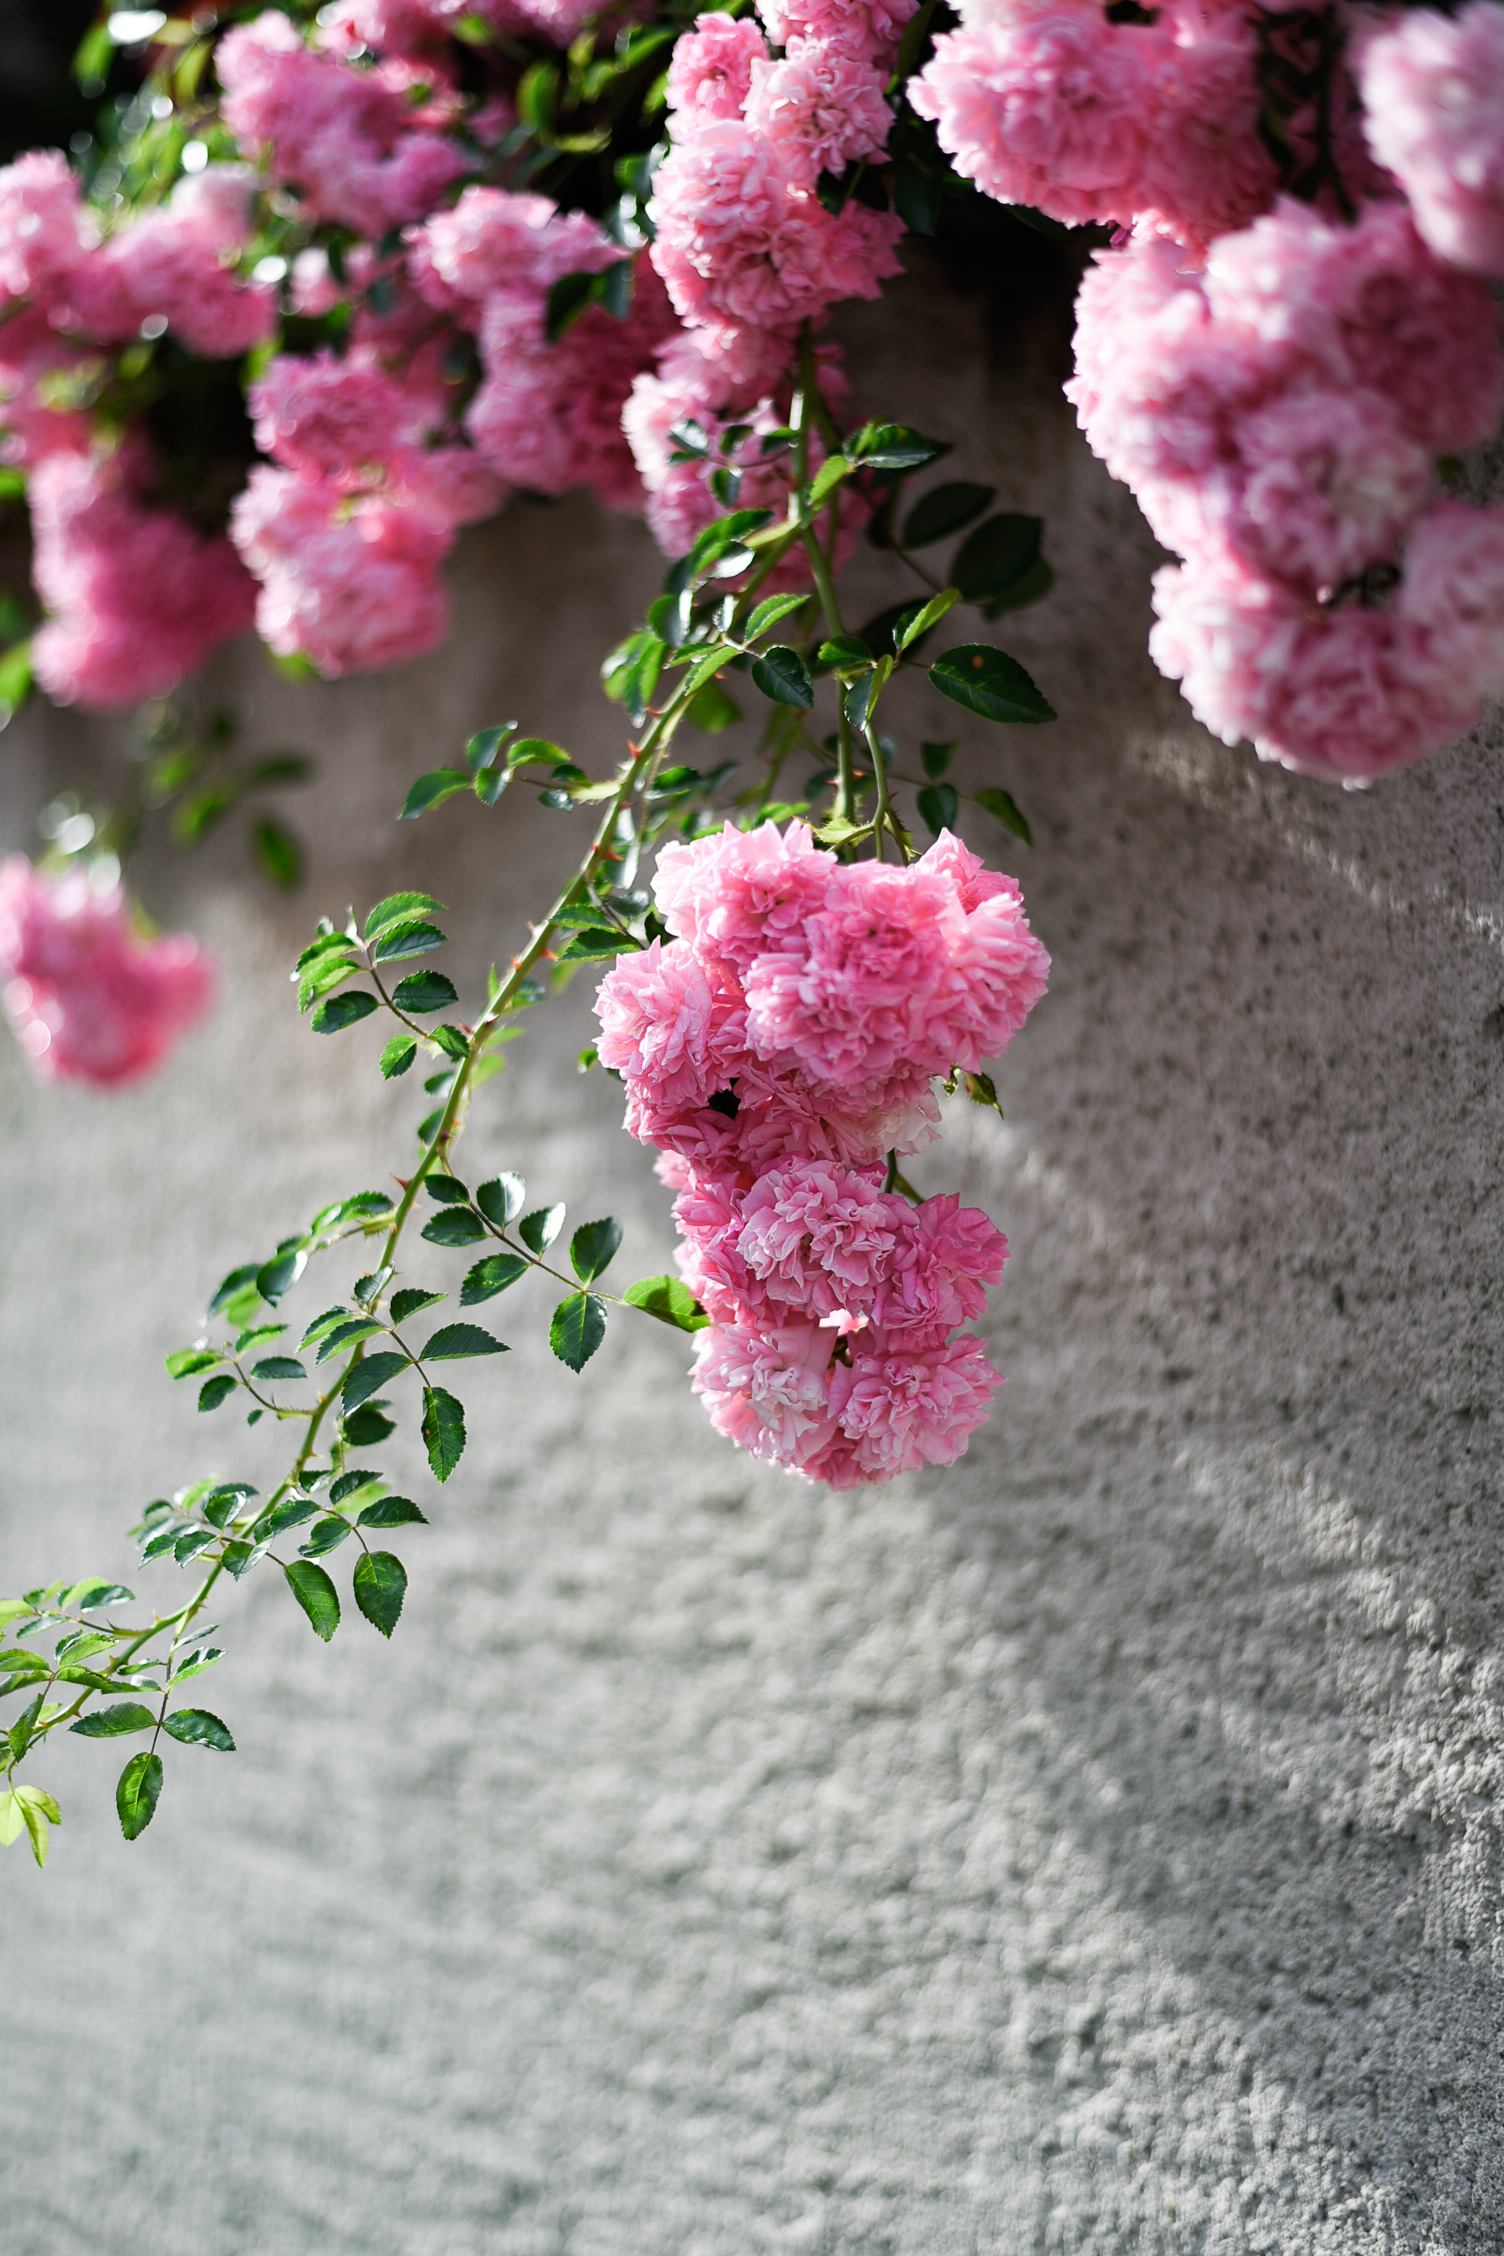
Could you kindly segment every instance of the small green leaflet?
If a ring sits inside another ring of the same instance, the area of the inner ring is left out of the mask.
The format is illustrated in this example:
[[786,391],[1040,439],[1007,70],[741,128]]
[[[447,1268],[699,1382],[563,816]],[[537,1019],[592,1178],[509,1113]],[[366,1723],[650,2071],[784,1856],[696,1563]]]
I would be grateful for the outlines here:
[[357,989],[347,993],[330,995],[316,1008],[310,1021],[311,1029],[318,1034],[332,1034],[346,1029],[374,1013],[379,1008],[378,999],[367,991]]
[[70,1726],[71,1733],[87,1737],[107,1738],[155,1728],[158,1719],[153,1712],[140,1703],[127,1701],[88,1713]]
[[457,1003],[459,993],[447,975],[432,971],[420,971],[408,975],[399,982],[393,992],[393,1000],[399,1009],[410,1013],[425,1014],[443,1009]]
[[326,1334],[318,1349],[316,1363],[321,1364],[332,1356],[352,1347],[357,1343],[384,1331],[385,1327],[371,1318],[349,1320],[336,1326]]
[[910,471],[920,468],[951,450],[948,442],[930,441],[909,427],[887,423],[871,423],[845,442],[843,450],[849,459],[865,468]]
[[479,1216],[467,1207],[445,1207],[432,1217],[420,1233],[427,1242],[446,1247],[460,1247],[477,1243],[486,1236],[485,1226]]
[[[96,1611],[112,1605],[133,1602],[133,1594],[123,1586],[97,1578],[91,1578],[80,1582],[67,1592],[61,1602],[63,1610]],[[11,1602],[0,1606],[0,1619],[6,1618],[7,1612],[25,1611],[24,1606]]]
[[982,717],[1001,723],[1037,723],[1054,720],[1057,716],[1023,667],[1006,653],[992,646],[962,645],[942,655],[929,670],[931,683],[951,700]]
[[295,1358],[283,1356],[274,1356],[259,1360],[252,1368],[252,1376],[258,1380],[269,1381],[297,1380],[306,1377],[306,1371],[302,1363]]
[[370,952],[373,963],[399,960],[424,954],[447,944],[447,937],[435,924],[420,922],[398,923],[390,927],[372,944]]
[[984,513],[994,497],[995,488],[957,481],[932,488],[915,502],[903,527],[902,546],[909,548],[918,548],[947,537],[961,530]]
[[447,1173],[431,1172],[424,1177],[424,1187],[429,1197],[439,1203],[448,1204],[466,1204],[469,1199],[468,1188],[457,1178]]
[[388,926],[401,920],[443,912],[444,904],[423,892],[405,891],[388,896],[371,909],[365,921],[365,937],[369,940]]
[[686,1284],[679,1278],[665,1274],[640,1280],[629,1286],[623,1297],[627,1304],[657,1318],[664,1323],[687,1332],[697,1331],[708,1326],[710,1319]]
[[550,1345],[556,1356],[574,1371],[579,1372],[601,1344],[606,1328],[607,1313],[604,1302],[596,1295],[582,1291],[571,1295],[557,1306],[551,1321],[549,1336]]
[[0,1846],[10,1846],[24,1828],[28,1834],[35,1861],[40,1868],[45,1866],[49,1844],[48,1825],[61,1823],[61,1814],[57,1803],[51,1795],[39,1787],[26,1785],[0,1795]]
[[384,1351],[362,1357],[347,1373],[341,1388],[343,1408],[347,1412],[356,1408],[408,1367],[407,1358],[396,1351]]
[[390,1306],[393,1321],[399,1323],[405,1321],[406,1317],[441,1301],[447,1295],[411,1287],[402,1289],[393,1296]]
[[613,958],[621,953],[635,951],[640,945],[631,935],[603,926],[573,932],[564,948],[557,952],[556,960],[562,963]]
[[166,1367],[170,1376],[175,1380],[197,1375],[213,1368],[223,1359],[217,1350],[201,1348],[176,1351],[166,1358]]
[[443,1388],[425,1389],[421,1431],[432,1471],[441,1484],[447,1481],[462,1456],[466,1439],[462,1404]]
[[802,608],[809,600],[808,595],[785,594],[771,597],[758,604],[747,622],[745,633],[747,641],[753,641],[785,617]]
[[487,1219],[499,1228],[507,1227],[521,1211],[526,1195],[525,1181],[519,1176],[509,1171],[481,1185],[476,1194],[476,1204]]
[[894,630],[895,651],[902,653],[921,640],[960,599],[959,591],[953,587],[947,587],[930,598],[913,617]]
[[259,1537],[273,1540],[279,1535],[313,1517],[319,1508],[314,1500],[297,1495],[277,1507],[266,1517],[257,1523],[256,1532]]
[[981,602],[1004,595],[1032,571],[1040,555],[1043,527],[1041,518],[1010,512],[992,517],[969,534],[953,560],[950,577],[968,601]]
[[773,702],[805,710],[813,706],[813,685],[808,666],[798,652],[785,645],[772,645],[752,662],[751,677],[754,685]]
[[367,1506],[358,1514],[357,1525],[361,1527],[387,1528],[411,1524],[428,1524],[425,1516],[414,1502],[402,1497],[387,1497]]
[[235,1752],[235,1744],[229,1731],[222,1721],[207,1711],[192,1709],[178,1709],[164,1719],[163,1729],[182,1744],[202,1746],[221,1752]]
[[201,1414],[215,1409],[236,1390],[238,1382],[232,1375],[222,1374],[206,1380],[199,1393],[197,1407]]
[[327,1643],[340,1625],[340,1603],[335,1587],[327,1572],[312,1562],[299,1560],[285,1566],[284,1573],[293,1594],[317,1635]]
[[853,465],[840,454],[827,458],[816,474],[810,487],[809,504],[811,512],[817,513],[840,482],[851,473]]
[[127,1842],[136,1839],[150,1824],[159,1800],[163,1781],[163,1766],[159,1756],[142,1752],[133,1757],[122,1773],[116,1788],[116,1806],[123,1834]]
[[1008,830],[1026,844],[1033,845],[1029,824],[1008,792],[1000,787],[985,787],[974,794],[976,802],[995,817]]
[[385,1638],[390,1638],[400,1616],[407,1585],[406,1573],[399,1560],[388,1551],[366,1553],[357,1564],[353,1580],[355,1600],[362,1614]]
[[473,1324],[455,1323],[442,1327],[433,1334],[420,1352],[421,1360],[455,1359],[506,1352],[506,1346],[483,1328]]
[[307,1541],[299,1547],[301,1556],[307,1558],[320,1557],[336,1548],[353,1533],[352,1523],[338,1514],[330,1514],[316,1521]]
[[275,1305],[300,1277],[307,1262],[307,1250],[300,1245],[295,1245],[284,1252],[280,1251],[256,1273],[256,1287],[262,1298]]
[[499,1254],[487,1257],[475,1265],[466,1275],[460,1292],[460,1305],[465,1306],[478,1305],[503,1291],[525,1274],[531,1265],[524,1257],[510,1254]]
[[609,1265],[622,1241],[622,1226],[613,1216],[580,1225],[571,1238],[569,1250],[571,1264],[582,1283],[587,1285],[595,1281]]
[[420,776],[411,786],[400,810],[398,820],[414,819],[458,793],[471,787],[472,777],[468,772],[450,768],[441,768]]

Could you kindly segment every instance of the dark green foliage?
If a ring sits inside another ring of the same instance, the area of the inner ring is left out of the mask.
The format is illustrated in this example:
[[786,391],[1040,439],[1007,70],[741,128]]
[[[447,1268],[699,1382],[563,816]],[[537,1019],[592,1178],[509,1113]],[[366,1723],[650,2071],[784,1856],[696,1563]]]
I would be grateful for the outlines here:
[[331,1034],[341,1031],[371,1015],[380,1007],[377,997],[367,991],[358,990],[327,996],[316,1008],[310,1021],[313,1032]]
[[489,1221],[498,1228],[504,1228],[520,1213],[526,1196],[526,1187],[522,1178],[513,1173],[504,1173],[481,1186],[476,1194],[476,1204]]
[[405,959],[432,951],[446,944],[446,936],[438,927],[423,921],[390,925],[371,945],[370,954],[373,963]]
[[493,1297],[526,1274],[530,1265],[524,1257],[510,1254],[498,1254],[481,1259],[466,1275],[460,1293],[461,1306],[475,1306]]
[[237,1389],[238,1382],[232,1375],[221,1374],[207,1380],[200,1389],[197,1406],[200,1413],[214,1410]]
[[532,1252],[539,1255],[552,1243],[562,1226],[566,1210],[564,1204],[559,1203],[542,1209],[538,1209],[523,1217],[517,1227],[519,1236]]
[[373,1402],[369,1402],[343,1417],[342,1428],[346,1443],[355,1449],[377,1446],[396,1430],[394,1421],[382,1415],[382,1406]]
[[407,1585],[406,1573],[399,1560],[389,1552],[377,1551],[363,1556],[356,1566],[353,1585],[356,1602],[363,1616],[385,1637],[390,1638],[400,1616]]
[[774,702],[805,710],[813,706],[813,684],[808,666],[798,652],[785,645],[773,645],[754,660],[751,669],[752,682],[765,696]]
[[393,1323],[405,1322],[406,1317],[441,1301],[446,1295],[417,1288],[405,1288],[394,1294],[390,1306]]
[[338,1514],[329,1514],[316,1521],[306,1542],[299,1546],[300,1556],[307,1558],[320,1557],[335,1549],[354,1532],[352,1524]]
[[368,941],[394,923],[434,913],[442,913],[444,905],[425,893],[408,890],[386,897],[371,910],[365,919],[364,934]]
[[424,1361],[443,1359],[448,1360],[506,1352],[506,1346],[483,1328],[473,1324],[455,1323],[439,1328],[419,1352]]
[[1033,844],[1029,825],[1009,793],[1001,787],[985,787],[974,794],[977,803],[990,813],[1012,833],[1026,844]]
[[423,1238],[433,1244],[446,1247],[460,1247],[477,1243],[487,1235],[480,1216],[467,1207],[448,1207],[431,1217],[421,1232]]
[[235,1742],[224,1723],[208,1711],[193,1709],[179,1709],[167,1715],[162,1728],[175,1739],[184,1744],[202,1746],[216,1751],[235,1752]]
[[902,544],[909,548],[923,547],[958,532],[984,513],[994,497],[995,488],[957,481],[932,488],[915,502],[903,527]]
[[999,723],[1042,723],[1058,717],[1022,666],[1007,654],[992,646],[962,645],[944,654],[930,669],[930,682],[951,700],[982,717]]
[[318,1637],[327,1643],[339,1627],[340,1605],[335,1586],[326,1571],[309,1561],[299,1560],[284,1566],[284,1574],[291,1590]]
[[968,536],[953,560],[950,577],[968,601],[980,603],[1003,597],[1025,580],[1040,559],[1043,525],[1039,518],[1008,511],[988,519]]
[[87,1713],[69,1727],[72,1732],[85,1737],[107,1738],[156,1728],[157,1716],[139,1702],[125,1701]]
[[356,1524],[360,1527],[388,1528],[411,1524],[428,1524],[425,1516],[416,1504],[405,1498],[393,1496],[382,1499],[367,1506],[358,1515]]
[[937,836],[944,829],[954,829],[957,820],[959,803],[957,793],[953,786],[943,783],[930,786],[917,794],[917,804],[920,815],[932,833]]
[[558,1305],[551,1320],[549,1336],[550,1345],[555,1355],[571,1369],[578,1372],[600,1346],[606,1327],[607,1314],[604,1302],[596,1295],[582,1291],[571,1295]]
[[587,1285],[595,1281],[609,1265],[621,1243],[622,1227],[614,1217],[607,1217],[583,1225],[573,1233],[569,1249],[571,1265],[582,1283]]
[[159,1800],[163,1781],[163,1767],[159,1756],[143,1752],[133,1757],[122,1773],[116,1788],[116,1806],[123,1835],[127,1841],[135,1840],[150,1824]]
[[425,1389],[421,1431],[432,1471],[441,1484],[447,1481],[463,1455],[466,1439],[462,1404],[442,1387]]
[[408,1367],[407,1357],[396,1351],[383,1351],[364,1356],[352,1365],[342,1384],[341,1395],[346,1413],[356,1408]]
[[421,971],[406,975],[393,990],[393,1000],[398,1009],[410,1013],[424,1015],[457,1004],[459,994],[452,981],[444,974],[432,971]]
[[399,820],[413,819],[442,804],[457,793],[470,788],[472,779],[468,772],[450,768],[441,768],[418,777],[410,788],[399,812]]

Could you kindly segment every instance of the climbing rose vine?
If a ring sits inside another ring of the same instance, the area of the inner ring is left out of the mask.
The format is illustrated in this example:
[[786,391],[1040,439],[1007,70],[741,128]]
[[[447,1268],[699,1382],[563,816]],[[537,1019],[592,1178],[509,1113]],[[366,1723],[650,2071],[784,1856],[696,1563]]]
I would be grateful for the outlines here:
[[[593,825],[573,876],[471,1004],[427,959],[445,944],[436,899],[405,891],[314,933],[293,978],[319,1035],[380,1023],[384,1077],[425,1065],[417,1155],[387,1193],[344,1194],[227,1276],[169,1371],[212,1412],[287,1425],[297,1446],[271,1492],[214,1473],[148,1505],[135,1531],[146,1567],[169,1557],[195,1578],[187,1598],[141,1615],[120,1584],[62,1579],[0,1604],[7,1725],[0,1834],[45,1856],[58,1805],[26,1768],[54,1731],[139,1739],[116,1786],[127,1839],[153,1818],[167,1740],[228,1752],[230,1729],[180,1690],[216,1663],[207,1609],[267,1561],[326,1641],[342,1619],[329,1557],[346,1546],[357,1610],[389,1637],[408,1583],[388,1535],[426,1517],[365,1458],[412,1418],[440,1483],[467,1445],[449,1366],[504,1349],[470,1312],[544,1276],[553,1352],[578,1373],[619,1307],[693,1336],[693,1387],[730,1441],[805,1478],[852,1489],[960,1455],[1000,1380],[974,1330],[1008,1251],[991,1219],[903,1175],[943,1125],[942,1093],[994,1104],[988,1071],[1044,992],[1049,963],[1016,885],[961,842],[951,739],[896,740],[884,701],[898,673],[1004,727],[1051,721],[1047,697],[1002,648],[939,633],[958,605],[990,619],[1049,594],[1039,519],[993,509],[990,488],[929,478],[949,444],[904,421],[855,424],[828,313],[898,274],[902,240],[988,198],[1081,250],[1073,400],[1084,434],[1179,561],[1155,574],[1152,654],[1210,729],[1296,771],[1357,784],[1454,742],[1504,683],[1504,510],[1474,503],[1461,456],[1496,432],[1504,399],[1496,282],[1504,277],[1504,9],[1253,5],[1247,0],[764,0],[705,12],[673,0],[592,11],[575,0],[293,0],[282,6],[119,11],[101,19],[77,59],[100,101],[97,132],[0,169],[0,489],[30,514],[36,615],[7,615],[0,712],[29,691],[100,710],[147,701],[144,780],[113,810],[53,802],[42,860],[0,865],[0,998],[37,1075],[111,1085],[154,1068],[209,1004],[211,969],[188,935],[155,935],[121,889],[120,860],[158,809],[190,840],[251,794],[295,779],[297,760],[237,764],[228,723],[192,730],[169,700],[221,643],[254,627],[285,671],[329,678],[434,650],[449,632],[442,568],[460,529],[527,493],[583,488],[645,519],[669,561],[662,595],[602,668],[627,734],[616,772],[593,778],[548,737],[493,726],[411,787],[408,820],[465,795],[480,820],[519,787]],[[470,1104],[534,1009],[581,964],[601,968],[594,1063],[621,1080],[628,1131],[655,1150],[680,1232],[678,1272],[607,1290],[622,1231],[610,1216],[575,1225],[508,1173],[472,1189],[456,1163]],[[751,767],[681,762],[679,731],[718,732],[743,684],[764,715]],[[858,631],[843,609],[843,571],[859,538],[892,560],[893,601]],[[297,845],[267,816],[254,833],[270,873],[295,882]],[[1029,826],[998,781],[969,795],[1016,842]],[[313,1265],[334,1305],[292,1318]]]

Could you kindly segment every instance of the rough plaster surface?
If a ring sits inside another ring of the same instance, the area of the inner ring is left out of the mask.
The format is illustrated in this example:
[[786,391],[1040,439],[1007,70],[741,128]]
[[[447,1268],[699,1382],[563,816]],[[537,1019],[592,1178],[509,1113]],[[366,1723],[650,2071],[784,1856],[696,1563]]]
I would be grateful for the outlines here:
[[[49,1874],[5,1860],[4,2250],[26,2256],[745,2256],[758,2249],[916,2256],[1279,2251],[1481,2256],[1504,2242],[1499,1779],[1504,1670],[1498,1483],[1504,785],[1498,750],[1475,742],[1360,797],[1272,776],[1206,740],[1146,662],[1148,537],[1080,444],[1056,392],[1059,334],[1043,316],[1022,342],[989,328],[984,303],[921,285],[848,323],[866,398],[899,413],[937,386],[932,425],[983,428],[955,461],[1050,516],[1059,590],[1007,634],[1062,708],[1060,727],[969,742],[970,776],[1002,775],[1036,826],[1016,866],[1056,963],[1052,990],[1000,1075],[1007,1125],[967,1111],[919,1176],[988,1204],[1015,1248],[989,1325],[1010,1379],[996,1417],[956,1473],[837,1499],[751,1467],[708,1434],[669,1336],[618,1327],[583,1380],[550,1363],[537,1303],[505,1307],[508,1363],[471,1381],[473,1449],[406,1551],[414,1588],[390,1651],[353,1617],[327,1652],[269,1583],[230,1602],[214,1695],[241,1753],[175,1752],[157,1824],[127,1850],[109,1810],[110,1752],[75,1741],[41,1767],[66,1807]],[[111,1102],[35,1088],[0,1052],[0,1380],[5,1582],[125,1566],[117,1531],[145,1497],[201,1471],[268,1472],[262,1437],[198,1419],[160,1376],[210,1283],[333,1194],[377,1181],[406,1151],[414,1100],[379,1086],[366,1032],[319,1044],[299,1026],[283,976],[312,914],[417,879],[449,899],[471,974],[539,900],[566,827],[536,810],[390,824],[405,779],[503,711],[603,760],[613,739],[590,669],[656,570],[640,534],[579,504],[521,507],[461,552],[451,650],[394,678],[294,693],[243,652],[224,669],[258,742],[314,745],[321,849],[302,902],[272,904],[226,846],[140,873],[155,908],[205,931],[225,963],[224,1006],[161,1081]],[[666,1206],[641,1154],[613,1133],[614,1090],[572,1075],[586,1000],[580,989],[479,1108],[467,1172],[521,1165],[541,1192],[627,1219],[636,1274],[663,1263]],[[37,710],[4,739],[4,835],[22,841],[41,798],[104,754],[113,732]]]

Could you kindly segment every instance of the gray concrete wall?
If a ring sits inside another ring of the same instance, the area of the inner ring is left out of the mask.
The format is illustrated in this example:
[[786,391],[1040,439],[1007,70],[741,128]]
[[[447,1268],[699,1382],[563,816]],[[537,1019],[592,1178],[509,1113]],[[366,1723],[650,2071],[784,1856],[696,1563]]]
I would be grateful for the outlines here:
[[[175,1754],[154,1828],[129,1849],[114,1830],[109,1752],[75,1741],[41,1766],[66,1808],[49,1873],[5,1859],[4,2250],[22,2256],[743,2256],[760,2249],[917,2256],[1270,2251],[1480,2256],[1504,2243],[1499,1778],[1504,1691],[1499,1489],[1500,1082],[1504,1072],[1504,773],[1495,737],[1353,797],[1267,773],[1202,735],[1144,658],[1150,542],[1058,401],[1058,306],[1019,332],[924,275],[845,322],[866,402],[972,436],[955,463],[1049,516],[1058,591],[1006,635],[1062,709],[1055,730],[974,733],[967,772],[1008,783],[1035,824],[1035,850],[1011,849],[1056,973],[1001,1076],[1006,1125],[963,1106],[918,1176],[988,1206],[1015,1248],[989,1326],[1010,1380],[993,1421],[956,1472],[838,1499],[753,1467],[704,1427],[671,1336],[617,1327],[582,1380],[548,1358],[539,1304],[499,1304],[514,1354],[471,1387],[473,1449],[406,1552],[414,1588],[390,1651],[353,1618],[326,1652],[277,1587],[231,1599],[213,1694],[242,1751]],[[318,1043],[298,1020],[284,974],[314,913],[414,880],[448,898],[466,971],[503,948],[573,834],[534,808],[391,824],[404,782],[484,721],[513,716],[603,761],[614,739],[590,670],[657,573],[641,533],[579,503],[519,506],[460,551],[451,649],[389,678],[294,692],[246,650],[221,669],[259,740],[318,751],[310,884],[291,908],[258,891],[230,844],[139,872],[152,907],[205,933],[225,964],[223,1007],[160,1080],[114,1100],[39,1089],[0,1051],[0,1388],[5,1580],[127,1568],[118,1533],[143,1499],[200,1471],[268,1473],[270,1445],[197,1417],[160,1374],[222,1270],[404,1157],[415,1101],[378,1083],[366,1034]],[[667,1207],[642,1153],[614,1133],[614,1088],[572,1075],[588,998],[579,986],[479,1107],[467,1170],[520,1165],[540,1190],[626,1219],[634,1274],[663,1265]],[[111,730],[33,710],[0,743],[4,840],[22,841],[39,800],[108,753]]]

